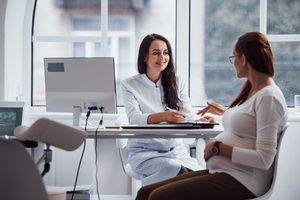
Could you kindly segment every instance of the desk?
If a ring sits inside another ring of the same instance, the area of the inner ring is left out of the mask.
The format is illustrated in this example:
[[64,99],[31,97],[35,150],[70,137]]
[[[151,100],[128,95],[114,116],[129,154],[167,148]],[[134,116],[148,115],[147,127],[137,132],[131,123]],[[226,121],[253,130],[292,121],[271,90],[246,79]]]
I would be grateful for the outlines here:
[[[100,175],[97,177],[101,177],[101,183],[100,188],[104,191],[106,186],[102,183],[111,183],[111,176],[106,176],[109,174],[114,174],[114,178],[118,176],[117,169],[120,169],[126,173],[129,173],[123,169],[126,162],[123,160],[125,154],[121,153],[125,144],[121,141],[116,142],[116,147],[120,150],[118,151],[109,148],[107,144],[106,147],[104,140],[108,140],[111,144],[116,141],[109,141],[125,138],[198,138],[202,138],[205,140],[214,137],[223,131],[223,127],[221,125],[217,125],[212,129],[120,129],[107,129],[103,128],[98,130],[97,138],[101,144],[97,146],[97,152],[103,153],[99,157],[102,158]],[[132,194],[135,195],[137,191],[141,184],[132,179]],[[88,126],[87,131],[88,135],[87,137],[91,139],[95,139],[95,128],[89,128]],[[118,178],[118,184],[114,183],[114,187],[117,187],[117,184],[122,185],[126,184],[126,179],[121,176]],[[117,166],[120,165],[120,158],[123,166],[118,168]],[[120,156],[114,156],[113,153],[118,154]],[[203,152],[200,147],[199,152]],[[200,162],[203,163],[202,158]],[[129,168],[125,166],[126,170]],[[125,183],[120,183],[123,181]],[[201,154],[198,155],[201,157]],[[95,185],[92,187],[95,188]],[[110,166],[114,166],[113,168]]]
[[[118,128],[120,129],[106,128],[102,128],[98,129],[97,136],[97,138],[152,138],[203,138],[205,139],[214,137],[223,131],[223,127],[217,124],[214,128],[210,129],[126,129]],[[95,128],[87,128],[88,138],[95,138]]]

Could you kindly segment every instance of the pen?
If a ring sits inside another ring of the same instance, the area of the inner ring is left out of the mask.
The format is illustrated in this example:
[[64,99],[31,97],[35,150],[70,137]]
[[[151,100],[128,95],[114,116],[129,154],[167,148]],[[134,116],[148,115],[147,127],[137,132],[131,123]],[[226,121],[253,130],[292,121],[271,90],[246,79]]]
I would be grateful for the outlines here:
[[167,110],[174,112],[176,112],[176,110],[172,109],[171,108],[167,106],[166,109]]
[[[167,106],[166,109],[167,110],[173,112],[178,112],[178,111]],[[183,115],[184,119],[186,116],[184,113]]]

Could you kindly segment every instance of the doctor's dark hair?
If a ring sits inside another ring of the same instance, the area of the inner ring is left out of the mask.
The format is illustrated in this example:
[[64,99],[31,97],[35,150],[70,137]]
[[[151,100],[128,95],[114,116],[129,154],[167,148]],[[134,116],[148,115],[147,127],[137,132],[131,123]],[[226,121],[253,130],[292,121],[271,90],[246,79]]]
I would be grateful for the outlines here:
[[161,35],[153,33],[154,34],[147,35],[142,41],[139,48],[138,59],[138,72],[141,74],[146,74],[147,70],[147,64],[144,59],[148,56],[151,43],[155,40],[160,40],[165,42],[167,46],[169,55],[169,62],[167,66],[162,72],[162,74],[161,81],[164,93],[164,103],[169,107],[173,109],[180,110],[181,108],[181,102],[179,98],[178,98],[176,74],[175,73],[175,68],[173,60],[173,56],[171,46],[169,42],[166,38]]
[[[235,50],[238,56],[244,55],[248,63],[257,71],[265,74],[273,78],[275,71],[275,67],[273,54],[269,43],[267,37],[263,34],[259,32],[248,32],[243,35],[239,37],[235,45]],[[249,80],[247,80],[242,87],[240,92],[238,95],[228,107],[234,107],[235,105],[239,105],[246,101],[252,86]]]

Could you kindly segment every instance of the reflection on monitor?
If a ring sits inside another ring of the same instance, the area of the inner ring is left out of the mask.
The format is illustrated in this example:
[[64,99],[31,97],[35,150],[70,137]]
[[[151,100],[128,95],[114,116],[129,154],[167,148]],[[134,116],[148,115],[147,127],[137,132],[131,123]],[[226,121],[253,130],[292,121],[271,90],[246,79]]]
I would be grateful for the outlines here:
[[16,127],[22,124],[22,119],[24,102],[14,102],[0,101],[0,136],[6,135],[9,136],[13,136],[13,132]]
[[63,57],[61,58],[44,58],[45,79],[46,95],[46,110],[49,112],[73,112],[73,107],[76,106],[76,107],[80,106],[82,112],[87,112],[88,107],[95,106],[99,108],[103,106],[103,113],[116,113],[116,91],[115,84],[114,61],[113,57],[107,57],[79,58]]

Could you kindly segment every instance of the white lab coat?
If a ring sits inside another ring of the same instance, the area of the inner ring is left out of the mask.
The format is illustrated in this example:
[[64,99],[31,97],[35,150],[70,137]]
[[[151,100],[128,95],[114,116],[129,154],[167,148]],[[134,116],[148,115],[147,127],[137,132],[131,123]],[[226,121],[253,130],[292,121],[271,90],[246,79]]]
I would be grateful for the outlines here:
[[[136,173],[139,174],[143,185],[146,185],[160,181],[176,176],[180,170],[181,166],[184,166],[192,170],[198,170],[202,169],[198,164],[197,159],[191,158],[182,140],[183,139],[170,139],[154,138],[152,139],[129,139],[127,145],[129,158],[128,159],[131,166]],[[121,82],[122,93],[126,112],[130,124],[147,124],[147,119],[149,114],[160,112],[164,111],[166,106],[164,103],[164,94],[160,79],[156,84],[149,80],[145,74],[138,74]],[[193,115],[189,98],[183,81],[177,76],[178,91],[179,99],[181,100],[183,107],[182,111],[189,115]]]

